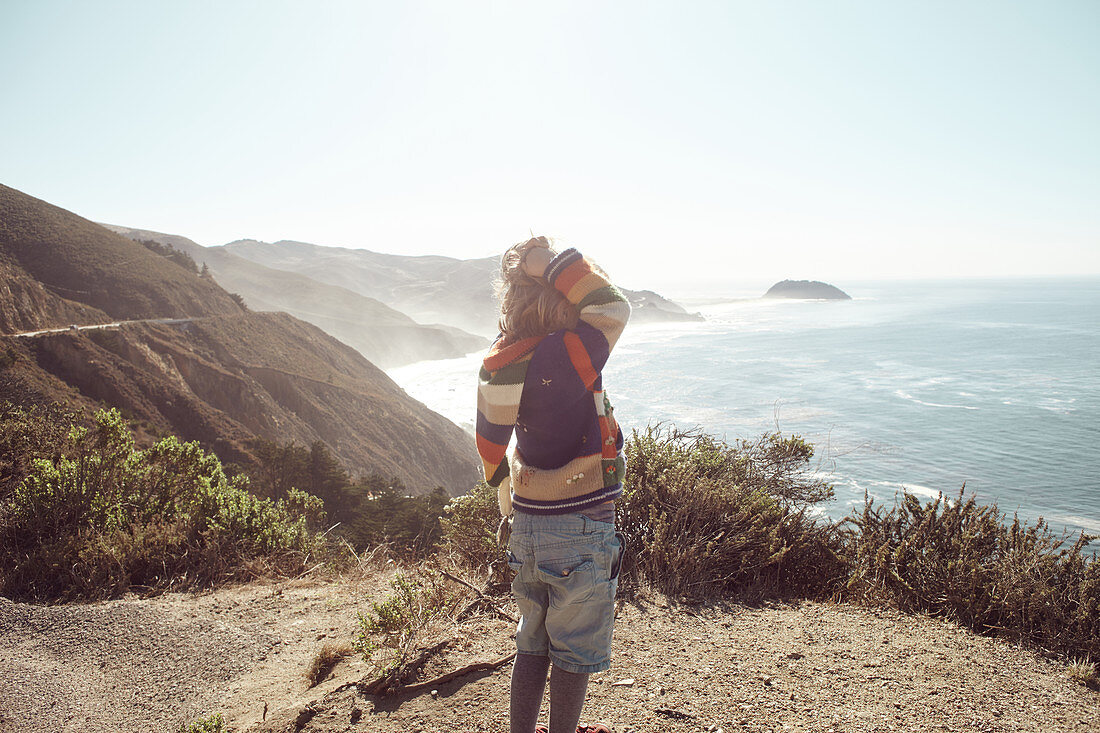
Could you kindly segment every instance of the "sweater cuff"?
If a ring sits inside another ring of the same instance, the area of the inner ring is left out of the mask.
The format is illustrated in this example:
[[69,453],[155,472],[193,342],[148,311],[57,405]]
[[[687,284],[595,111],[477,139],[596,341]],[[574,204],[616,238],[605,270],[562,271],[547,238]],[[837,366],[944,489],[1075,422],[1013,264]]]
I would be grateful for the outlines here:
[[575,263],[579,262],[583,263],[583,257],[577,249],[573,248],[568,248],[555,256],[547,266],[544,276],[548,284],[552,287],[557,287],[555,283],[563,272]]

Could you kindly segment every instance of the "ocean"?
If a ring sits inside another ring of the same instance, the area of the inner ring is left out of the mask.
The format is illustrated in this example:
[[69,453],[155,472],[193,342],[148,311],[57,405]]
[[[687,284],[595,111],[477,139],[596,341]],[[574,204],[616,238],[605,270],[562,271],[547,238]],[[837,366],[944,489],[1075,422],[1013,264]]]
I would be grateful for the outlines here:
[[[890,504],[903,490],[926,497],[954,498],[965,482],[967,494],[1031,523],[1043,516],[1054,531],[1100,533],[1100,473],[1097,469],[1100,424],[1100,279],[1046,279],[1042,280],[966,280],[843,284],[853,301],[718,299],[688,308],[703,313],[705,322],[629,326],[605,369],[605,384],[625,431],[659,423],[699,429],[727,440],[752,439],[771,429],[800,435],[816,447],[812,470],[835,486],[836,500],[820,508],[837,519],[863,503],[865,494]],[[472,432],[475,409],[476,372],[481,353],[463,358],[413,364],[388,372],[409,394]]]

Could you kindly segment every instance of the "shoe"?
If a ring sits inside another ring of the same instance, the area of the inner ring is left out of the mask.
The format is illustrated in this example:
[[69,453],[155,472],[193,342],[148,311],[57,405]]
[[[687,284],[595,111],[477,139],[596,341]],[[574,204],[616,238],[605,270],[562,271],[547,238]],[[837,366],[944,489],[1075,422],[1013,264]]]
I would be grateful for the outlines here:
[[577,726],[576,733],[612,733],[611,729],[604,725],[599,723],[592,725],[588,725],[582,724]]

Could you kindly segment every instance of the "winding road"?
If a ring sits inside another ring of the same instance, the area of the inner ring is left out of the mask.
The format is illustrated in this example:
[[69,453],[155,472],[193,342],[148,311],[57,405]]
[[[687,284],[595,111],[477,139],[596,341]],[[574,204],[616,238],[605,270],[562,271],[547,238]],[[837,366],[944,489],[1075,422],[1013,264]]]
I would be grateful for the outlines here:
[[65,327],[0,335],[14,337],[32,337],[65,332],[111,328],[116,328],[126,325],[144,323],[153,323],[167,325],[173,325],[191,322],[199,319],[193,318],[154,318],[152,319],[143,319],[119,321],[109,323],[88,325],[72,325]]

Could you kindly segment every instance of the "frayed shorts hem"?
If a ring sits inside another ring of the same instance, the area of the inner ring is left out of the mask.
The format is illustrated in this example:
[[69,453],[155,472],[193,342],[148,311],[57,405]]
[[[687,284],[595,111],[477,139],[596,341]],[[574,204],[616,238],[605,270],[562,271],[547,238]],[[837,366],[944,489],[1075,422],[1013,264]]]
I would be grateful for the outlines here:
[[545,657],[549,657],[553,664],[567,672],[578,674],[591,674],[605,671],[609,669],[611,665],[609,659],[598,663],[587,665],[580,665],[563,660],[557,655],[546,650],[528,651],[517,649],[517,654]]
[[610,669],[610,659],[599,663],[588,665],[579,665],[563,661],[551,652],[550,654],[551,662],[556,666],[567,672],[579,674],[591,674],[605,671]]

